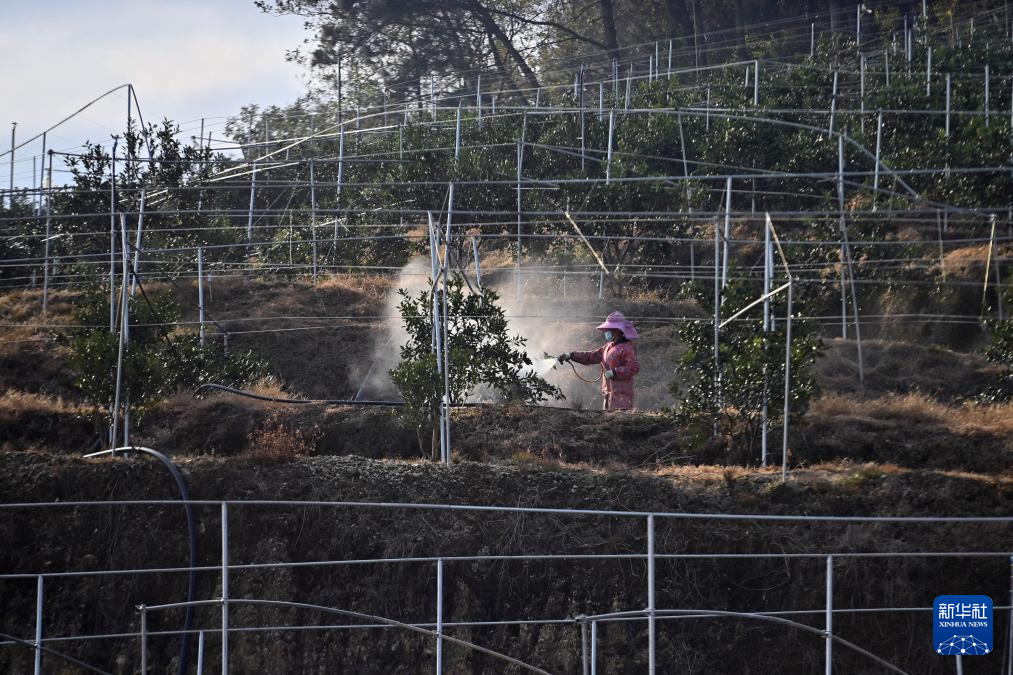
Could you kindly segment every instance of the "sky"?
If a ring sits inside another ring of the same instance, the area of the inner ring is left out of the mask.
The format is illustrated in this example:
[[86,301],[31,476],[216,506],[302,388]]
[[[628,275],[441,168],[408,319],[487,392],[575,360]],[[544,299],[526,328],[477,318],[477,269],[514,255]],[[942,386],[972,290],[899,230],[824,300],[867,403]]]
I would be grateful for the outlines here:
[[[300,17],[276,17],[263,13],[249,0],[0,0],[0,44],[5,58],[0,59],[0,152],[10,148],[11,122],[17,122],[16,135],[19,143],[42,131],[105,92],[125,83],[133,84],[146,123],[168,118],[178,123],[188,135],[197,133],[203,116],[208,129],[221,138],[226,117],[238,113],[241,106],[252,103],[262,106],[289,104],[306,90],[303,67],[285,60],[286,51],[298,47],[307,34]],[[79,147],[86,140],[107,143],[112,133],[122,133],[126,121],[127,96],[124,88],[49,134],[49,147],[64,151]],[[41,141],[15,152],[15,186],[32,183],[32,155],[37,156],[41,165]],[[8,188],[10,156],[0,156],[0,189]]]

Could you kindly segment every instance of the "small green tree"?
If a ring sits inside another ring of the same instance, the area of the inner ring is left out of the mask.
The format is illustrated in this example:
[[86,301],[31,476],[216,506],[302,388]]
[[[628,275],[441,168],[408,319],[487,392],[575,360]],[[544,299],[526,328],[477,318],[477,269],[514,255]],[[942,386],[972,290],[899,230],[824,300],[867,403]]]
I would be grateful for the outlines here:
[[[488,386],[506,399],[534,404],[549,398],[564,398],[560,390],[526,368],[533,364],[523,349],[526,340],[519,336],[510,337],[504,312],[496,303],[499,294],[487,286],[476,292],[466,291],[464,277],[456,275],[447,282],[446,295],[450,403],[463,401],[480,385]],[[420,450],[425,450],[422,441],[424,428],[431,427],[431,457],[435,460],[438,450],[438,431],[436,423],[444,393],[444,378],[433,350],[433,321],[432,306],[434,298],[440,298],[442,312],[442,291],[435,289],[421,292],[414,297],[402,289],[399,311],[409,339],[401,348],[401,361],[389,374],[406,401],[406,416],[418,431]]]
[[[714,433],[715,425],[719,435],[727,439],[729,455],[736,445],[742,454],[733,460],[750,462],[761,429],[764,389],[768,391],[768,421],[771,429],[783,425],[784,387],[784,362],[786,347],[785,315],[786,303],[780,300],[771,303],[772,316],[776,318],[776,329],[765,333],[760,319],[735,321],[721,329],[719,345],[720,385],[714,361],[714,325],[712,321],[688,321],[679,331],[686,348],[677,367],[679,378],[671,384],[670,389],[675,398],[683,400],[676,417],[691,430],[691,439],[698,442]],[[789,412],[793,417],[803,414],[820,389],[812,368],[823,349],[822,341],[808,322],[792,319],[791,384],[789,391]],[[758,294],[755,283],[732,282],[723,291],[726,315],[752,301]],[[696,287],[694,294],[699,305],[708,312],[713,313],[713,297],[708,288]],[[798,313],[799,305],[795,303],[794,314]]]
[[[985,323],[991,339],[985,350],[985,356],[988,361],[1000,367],[1000,371],[996,381],[985,388],[980,397],[983,402],[989,404],[1004,403],[1013,399],[1013,319],[994,319]],[[1005,293],[1001,299],[1008,307],[1013,299],[1013,293]]]
[[[173,325],[181,320],[182,309],[166,292],[145,295],[137,294],[130,299],[130,331],[124,354],[124,385],[130,394],[132,407],[142,410],[176,389],[212,382],[241,387],[266,373],[266,365],[250,352],[226,354],[222,344],[200,345],[198,334],[173,330]],[[108,331],[109,309],[109,292],[96,282],[88,287],[75,305],[74,322],[84,328],[70,338],[71,366],[76,376],[75,383],[90,403],[105,404],[112,400],[115,392],[119,334]]]

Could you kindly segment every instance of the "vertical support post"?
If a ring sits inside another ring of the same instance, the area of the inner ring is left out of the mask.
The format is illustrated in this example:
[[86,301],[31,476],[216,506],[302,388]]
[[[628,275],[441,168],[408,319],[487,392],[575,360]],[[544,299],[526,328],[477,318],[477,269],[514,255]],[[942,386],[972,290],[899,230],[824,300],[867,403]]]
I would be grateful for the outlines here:
[[336,199],[340,200],[343,185],[344,173],[345,138],[345,129],[343,125],[339,132],[339,148],[338,171],[336,187]]
[[140,613],[140,675],[147,675],[148,670],[147,661],[148,661],[147,646],[148,633],[147,628],[147,608],[142,604],[137,607]]
[[811,23],[811,30],[810,53],[810,58],[814,58],[815,54],[815,23]]
[[52,204],[52,150],[48,156],[48,177],[47,200],[45,233],[44,252],[44,271],[43,288],[42,311],[44,318],[47,314],[48,300],[48,290],[51,264],[50,260],[51,240]]
[[753,73],[753,103],[754,107],[759,107],[759,91],[760,69],[758,60],[754,60]]
[[8,199],[10,207],[13,209],[14,203],[14,177],[16,130],[17,122],[12,122],[10,150],[9,179],[9,195]]
[[730,225],[732,194],[732,178],[728,177],[726,183],[726,201],[725,208],[723,246],[721,273],[721,289],[726,288],[728,280],[728,265],[730,249]]
[[1010,576],[1009,591],[1010,609],[1008,621],[1007,640],[1006,654],[1008,655],[1009,659],[1007,663],[1006,675],[1013,675],[1013,556],[1010,556],[1009,562],[1010,564]]
[[786,319],[786,342],[785,363],[784,394],[782,452],[782,482],[786,482],[787,478],[789,431],[789,412],[791,373],[792,320],[793,306],[793,281],[789,279]]
[[37,576],[37,589],[35,627],[35,637],[34,644],[35,648],[34,659],[34,675],[41,675],[42,671],[42,655],[43,653],[41,648],[44,634],[43,623],[44,591],[44,578],[41,574]]
[[600,80],[599,85],[599,120],[600,122],[604,120],[604,82]]
[[522,177],[524,153],[524,137],[526,129],[522,128],[522,136],[517,142],[516,208],[517,231],[516,246],[516,252],[517,256],[515,266],[515,289],[516,297],[520,298],[521,280],[521,267],[522,245],[521,241],[522,225]]
[[135,234],[134,257],[132,267],[132,273],[130,291],[131,298],[136,290],[138,284],[140,259],[142,246],[142,241],[145,211],[146,190],[142,188],[140,196],[139,211],[137,229]]
[[46,165],[45,163],[47,154],[46,150],[47,142],[47,132],[43,132],[42,137],[42,149],[38,189],[39,187],[38,213],[40,216],[42,212],[42,202],[45,185]]
[[204,292],[204,277],[203,248],[198,246],[197,251],[198,283],[198,299],[199,321],[199,342],[201,347],[205,347],[205,315]]
[[437,586],[436,609],[436,675],[442,675],[443,671],[443,596],[444,574],[444,562],[442,558],[438,558],[437,563]]
[[[315,161],[312,157],[309,161],[310,185],[311,233],[312,266],[311,267],[313,284],[317,284],[318,266],[317,218],[317,203],[315,197]],[[339,195],[341,189],[340,180],[339,180],[337,189]]]
[[444,367],[443,366],[444,392],[442,407],[443,411],[444,433],[443,463],[449,466],[451,462],[450,409],[451,402],[450,397],[449,374],[450,363],[449,326],[449,315],[447,285],[449,281],[449,260],[451,253],[451,230],[454,196],[454,183],[451,183],[449,189],[447,223],[445,238],[445,249],[442,272],[444,288],[442,299],[443,303],[442,317],[443,321],[442,332]]
[[843,178],[844,164],[843,133],[838,138],[839,159],[837,181],[839,226],[841,231],[841,236],[839,250],[840,278],[841,306],[841,339],[848,339],[847,312],[846,259],[845,244],[843,236],[845,199]]
[[946,73],[946,86],[945,121],[945,137],[949,139],[951,126],[951,73]]
[[667,68],[667,78],[671,81],[672,75],[673,49],[673,41],[671,38],[669,41],[668,57]]
[[985,126],[988,127],[990,123],[990,72],[989,65],[985,64],[984,81],[984,102]]
[[608,135],[606,170],[606,185],[609,185],[611,181],[611,170],[613,154],[614,130],[614,110],[610,110],[609,114]]
[[927,97],[931,95],[931,85],[932,63],[932,48],[928,46],[927,50],[926,71],[926,95]]
[[680,146],[684,177],[684,183],[686,199],[686,208],[691,211],[691,199],[690,182],[688,172],[688,164],[685,139],[681,111],[677,115],[677,123],[679,131]]
[[847,268],[855,330],[858,367],[860,383],[864,387],[864,365],[860,330],[859,309],[857,303],[857,295],[854,276],[854,268],[849,241],[846,216],[844,209],[844,185],[843,180],[844,158],[844,151],[843,134],[839,138],[839,187],[840,221],[842,244],[842,250]]
[[648,575],[648,605],[647,609],[648,615],[649,661],[649,675],[656,675],[656,630],[655,577],[655,542],[654,515],[650,513],[647,517],[647,553]]
[[111,156],[110,208],[110,266],[109,270],[110,300],[110,333],[115,333],[115,315],[116,311],[115,292],[115,257],[116,253],[115,220],[116,205],[115,204],[115,187],[116,183],[115,174],[115,162],[118,137],[114,137],[114,141]]
[[[440,307],[441,296],[439,290],[439,278],[442,273],[442,269],[438,264],[438,235],[431,210],[428,214],[429,233],[433,287],[432,310],[433,328],[432,332],[433,342],[433,351],[436,355],[437,365],[437,373],[442,376],[444,368],[443,349],[443,337]],[[441,403],[440,407],[439,432],[440,454],[440,461],[444,461],[446,444],[445,406]]]
[[578,74],[579,90],[579,105],[580,127],[581,159],[581,172],[585,174],[586,170],[586,109],[584,95],[584,67],[582,64]]
[[481,82],[481,74],[477,75],[476,94],[476,106],[478,127],[482,128],[482,105]]
[[247,239],[248,243],[252,242],[253,234],[254,212],[255,207],[256,189],[257,166],[256,161],[253,161],[252,167],[248,213],[247,234]]
[[221,609],[221,675],[228,675],[229,671],[229,608],[228,604],[229,594],[229,562],[228,503],[223,501],[221,505],[221,574],[222,586]]
[[880,166],[882,142],[883,114],[880,109],[877,116],[876,148],[875,153],[874,179],[873,192],[873,205],[872,210],[875,211],[877,206],[880,176]]
[[833,594],[833,555],[828,555],[826,561],[826,596],[825,619],[826,645],[825,643],[825,675],[832,675],[833,636],[833,609],[834,605]]
[[598,629],[598,622],[592,619],[591,626],[590,664],[590,675],[597,675],[597,659]]
[[865,83],[866,61],[865,55],[861,55],[860,60],[860,123],[864,133],[865,97]]
[[884,58],[885,80],[885,84],[886,88],[890,89],[890,70],[889,53],[889,49],[885,49],[883,54]]
[[121,260],[122,268],[121,273],[120,314],[120,329],[118,343],[118,351],[115,389],[112,416],[112,425],[111,444],[114,448],[118,438],[121,395],[123,386],[123,362],[126,343],[128,339],[129,329],[128,264],[127,238],[126,231],[126,214],[120,213],[121,233]]
[[[763,329],[765,338],[770,329],[770,300],[769,295],[771,288],[772,264],[771,229],[768,215],[764,225],[764,274],[763,291],[764,295],[763,312]],[[768,462],[769,400],[769,375],[765,364],[764,369],[764,383],[761,428],[761,466],[766,467]]]
[[[714,226],[714,235],[713,296],[714,326],[713,346],[715,403],[720,406],[721,396],[721,383],[719,349],[720,333],[720,316],[721,290],[719,269],[721,264],[720,227],[715,219]],[[717,435],[717,422],[715,418],[714,429],[714,434]]]
[[205,631],[201,630],[198,635],[198,645],[197,666],[196,675],[203,675],[204,671],[205,643]]
[[830,112],[829,129],[828,137],[832,136],[834,132],[834,124],[838,91],[838,72],[833,72],[833,80]]
[[943,228],[941,214],[937,209],[937,230],[939,254],[939,265],[943,280],[946,281],[946,270],[944,264]]
[[633,74],[633,65],[631,62],[629,69],[628,77],[626,79],[625,104],[624,109],[628,111],[630,107],[631,103],[631,86]]
[[711,89],[709,85],[706,89],[705,116],[705,129],[708,133],[710,131],[710,127]]
[[459,161],[461,150],[462,113],[462,108],[460,104],[457,109],[455,129],[455,148],[454,157],[455,161]]
[[482,289],[481,272],[477,241],[477,236],[472,236],[472,246],[476,277],[476,282],[480,292]]
[[588,624],[585,617],[576,617],[580,625],[581,637],[582,675],[590,675],[589,641],[588,630]]

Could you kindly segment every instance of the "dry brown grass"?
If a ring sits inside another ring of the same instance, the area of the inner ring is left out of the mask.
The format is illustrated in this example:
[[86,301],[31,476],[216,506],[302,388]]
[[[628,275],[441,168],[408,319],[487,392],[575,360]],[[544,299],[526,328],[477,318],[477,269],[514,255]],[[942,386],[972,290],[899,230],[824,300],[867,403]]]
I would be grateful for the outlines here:
[[833,339],[826,341],[826,351],[816,366],[825,391],[867,397],[881,396],[888,393],[905,393],[922,392],[947,402],[976,396],[999,376],[1001,370],[978,354],[957,352],[936,346],[896,340],[862,340],[865,383],[859,381],[856,343],[852,340]]
[[[0,296],[0,322],[9,323],[38,323],[42,321],[42,292],[40,288],[6,292]],[[60,290],[50,290],[47,305],[47,315],[44,322],[52,324],[65,324],[71,322],[71,315],[74,301],[80,296],[79,292]]]
[[986,243],[979,246],[966,247],[955,249],[945,254],[942,261],[941,270],[948,278],[983,280],[985,265],[988,255],[989,247]]
[[972,404],[947,405],[922,394],[892,394],[869,400],[830,394],[813,403],[793,442],[796,458],[803,462],[817,462],[849,458],[858,462],[894,463],[907,467],[979,472],[996,474],[1013,470],[1013,403],[993,406]]
[[273,462],[290,461],[296,458],[313,454],[316,441],[319,436],[319,429],[315,427],[307,429],[297,427],[285,421],[280,414],[275,413],[264,424],[249,435],[247,456],[253,461],[264,462]]
[[929,424],[939,426],[961,435],[983,433],[1013,440],[1013,403],[997,405],[980,405],[972,403],[957,405],[946,405],[923,394],[891,394],[880,398],[862,401],[851,397],[831,395],[820,398],[811,406],[811,414],[816,415],[872,420],[887,420],[910,425]]
[[61,397],[48,396],[11,389],[7,389],[0,396],[0,440],[3,452],[36,450],[43,447],[55,452],[81,451],[94,439],[95,426],[93,421],[101,413],[97,407],[68,402]]

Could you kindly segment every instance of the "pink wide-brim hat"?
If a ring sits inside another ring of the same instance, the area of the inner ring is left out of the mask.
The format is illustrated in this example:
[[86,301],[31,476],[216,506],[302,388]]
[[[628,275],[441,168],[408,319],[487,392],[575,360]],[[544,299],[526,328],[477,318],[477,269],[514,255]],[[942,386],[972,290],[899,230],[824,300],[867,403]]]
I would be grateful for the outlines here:
[[631,321],[625,318],[621,312],[616,311],[609,314],[604,322],[596,328],[601,331],[612,329],[620,330],[628,340],[634,340],[640,338]]

